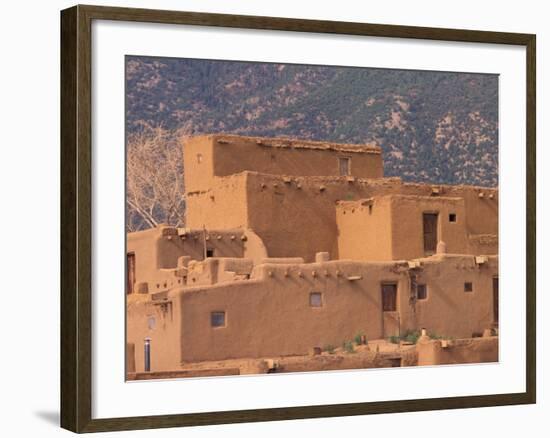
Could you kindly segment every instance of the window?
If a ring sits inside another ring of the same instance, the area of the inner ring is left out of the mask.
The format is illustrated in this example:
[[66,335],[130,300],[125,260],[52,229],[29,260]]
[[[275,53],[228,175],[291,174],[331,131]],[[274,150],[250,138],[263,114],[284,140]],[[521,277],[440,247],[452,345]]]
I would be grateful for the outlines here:
[[209,247],[206,251],[206,256],[207,258],[214,257],[214,249],[210,248]]
[[383,311],[397,311],[397,284],[382,284],[382,305]]
[[225,319],[225,312],[221,311],[216,311],[211,313],[211,327],[225,327],[226,324]]
[[311,293],[310,294],[310,306],[313,307],[322,307],[322,294],[319,292],[313,292]]
[[473,292],[473,283],[471,282],[465,282],[464,285],[464,292]]
[[417,284],[417,299],[419,300],[423,300],[427,299],[427,288],[426,284]]
[[197,162],[198,164],[202,163],[203,158],[202,154],[198,153],[200,154],[197,154]]
[[342,157],[338,159],[339,161],[339,172],[340,176],[348,176],[351,174],[350,169],[350,165],[351,159],[348,157]]
[[449,216],[449,222],[454,222],[452,223],[456,222],[456,214],[454,213],[450,213]]
[[402,366],[401,361],[402,363],[402,358],[390,358],[389,360],[391,367],[400,367]]

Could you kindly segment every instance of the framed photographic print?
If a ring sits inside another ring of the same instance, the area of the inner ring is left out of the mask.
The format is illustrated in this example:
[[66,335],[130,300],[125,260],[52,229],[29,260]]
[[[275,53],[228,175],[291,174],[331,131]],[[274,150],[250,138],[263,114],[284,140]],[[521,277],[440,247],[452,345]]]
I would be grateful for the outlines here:
[[61,426],[77,432],[151,428],[535,403],[535,35],[525,34],[87,6],[76,6],[61,12],[62,225]]

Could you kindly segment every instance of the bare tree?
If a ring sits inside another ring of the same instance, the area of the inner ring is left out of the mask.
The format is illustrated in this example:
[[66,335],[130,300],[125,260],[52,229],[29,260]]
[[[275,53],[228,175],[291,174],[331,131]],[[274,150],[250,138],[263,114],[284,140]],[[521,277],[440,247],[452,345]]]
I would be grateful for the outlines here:
[[127,139],[126,184],[126,209],[127,213],[126,226],[128,232],[146,229],[164,223],[174,226],[183,226],[185,209],[183,170],[183,157],[182,144],[184,139],[192,130],[187,126],[175,131],[166,130],[161,127],[150,127],[146,126],[138,132],[130,134]]

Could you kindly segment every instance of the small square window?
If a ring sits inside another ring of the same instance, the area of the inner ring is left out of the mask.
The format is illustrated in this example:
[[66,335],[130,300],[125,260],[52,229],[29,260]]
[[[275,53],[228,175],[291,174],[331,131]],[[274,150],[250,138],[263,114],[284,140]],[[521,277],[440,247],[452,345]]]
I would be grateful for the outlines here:
[[464,292],[473,292],[473,283],[471,282],[465,282],[464,285]]
[[322,294],[319,292],[313,292],[311,293],[310,294],[310,306],[313,307],[322,307]]
[[419,300],[423,300],[427,299],[427,288],[426,284],[418,284],[417,287],[417,299]]
[[211,313],[211,327],[225,327],[225,312],[220,311],[216,311]]
[[450,213],[449,216],[449,222],[456,222],[456,214],[454,213]]
[[206,251],[206,256],[207,258],[214,257],[214,249],[210,248],[209,247]]

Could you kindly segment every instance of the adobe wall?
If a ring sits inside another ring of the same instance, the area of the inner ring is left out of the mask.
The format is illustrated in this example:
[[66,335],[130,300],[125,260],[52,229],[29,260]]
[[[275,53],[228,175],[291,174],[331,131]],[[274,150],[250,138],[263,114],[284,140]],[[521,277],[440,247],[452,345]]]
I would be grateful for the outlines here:
[[212,187],[214,174],[213,155],[213,142],[211,136],[198,136],[185,139],[185,143],[182,145],[183,149],[184,175],[184,183],[186,194],[203,191],[205,191]]
[[193,229],[202,229],[204,225],[208,229],[243,228],[247,228],[248,222],[248,214],[249,208],[247,200],[247,176],[245,172],[240,174],[233,175],[222,178],[216,178],[211,187],[206,192],[186,192],[186,226]]
[[[136,345],[136,371],[140,371],[143,340],[145,336],[151,337],[154,350],[163,356],[155,359],[155,370],[175,368],[174,356],[185,362],[308,354],[313,347],[338,346],[360,333],[373,340],[425,328],[430,334],[464,339],[493,326],[492,278],[498,274],[498,257],[491,257],[483,265],[476,265],[474,256],[439,255],[418,260],[422,266],[413,269],[405,262],[368,263],[341,261],[306,264],[268,263],[254,267],[250,280],[226,277],[223,283],[216,283],[222,271],[250,271],[250,263],[245,260],[237,261],[244,266],[233,266],[236,259],[208,259],[205,266],[217,266],[205,273],[203,286],[179,288],[151,296],[130,296],[128,300],[128,342]],[[381,285],[388,282],[397,283],[397,312],[382,312]],[[428,296],[425,300],[412,299],[411,286],[414,282],[427,284]],[[215,311],[226,311],[226,328],[213,328],[210,324],[210,314]],[[322,308],[311,307],[309,301],[310,292],[322,292]],[[464,282],[473,283],[473,292],[464,292]],[[171,303],[169,312],[162,308],[163,299]],[[153,315],[156,324],[150,329],[149,319]],[[388,326],[390,320],[395,321],[396,327]],[[218,278],[206,281],[213,274]]]
[[274,176],[248,172],[248,226],[261,237],[271,257],[303,257],[306,262],[312,262],[316,252],[329,252],[331,259],[339,258],[337,237],[336,202],[343,199],[358,199],[369,196],[373,193],[397,192],[401,185],[399,180],[394,178],[370,180],[348,180],[343,177],[301,177],[286,179]]
[[[464,202],[464,224],[467,235],[472,236],[482,235],[483,236],[494,236],[493,242],[498,237],[498,189],[485,187],[461,185],[436,185],[412,183],[404,183],[402,191],[398,194],[405,195],[412,195],[425,196],[436,199],[439,197],[446,198],[463,198]],[[491,254],[496,252],[485,252],[480,249],[478,253]],[[434,189],[437,190],[437,194],[432,193]]]
[[392,205],[390,197],[378,197],[357,201],[339,201],[336,207],[336,219],[338,231],[338,256],[345,259],[378,261],[393,260],[393,225],[391,219]]
[[[351,262],[327,262],[329,263],[300,265],[268,264],[257,266],[252,279],[207,287],[181,290],[182,328],[181,348],[184,361],[188,362],[246,357],[263,357],[307,354],[314,346],[322,347],[330,344],[341,347],[343,341],[350,340],[359,333],[365,333],[369,339],[382,338],[382,326],[380,281],[397,281],[403,289],[406,285],[406,277],[393,271],[393,264],[379,265],[368,265]],[[215,311],[226,311],[226,328],[214,328],[210,326],[210,314]],[[323,296],[323,307],[309,307],[309,292],[321,292]],[[359,275],[361,280],[348,280]]]
[[498,189],[485,187],[464,185],[445,185],[414,183],[403,183],[401,190],[396,194],[407,195],[412,195],[434,197],[463,198],[464,202],[466,217],[465,225],[467,233],[472,235],[481,234],[498,234]]
[[275,138],[247,137],[221,134],[195,137],[188,139],[184,145],[185,186],[187,192],[203,191],[209,188],[214,177],[221,177],[248,171],[253,171],[276,175],[299,176],[340,176],[339,158],[350,158],[350,175],[361,178],[379,178],[383,176],[383,167],[381,149],[373,144],[361,145],[352,145],[292,139]]
[[136,232],[126,234],[127,253],[135,253],[135,261],[136,283],[153,280],[157,278],[159,274],[158,271],[159,267],[157,262],[158,252],[157,242],[162,234],[160,228],[153,228],[142,231]]
[[[392,360],[387,355],[379,353],[372,351],[357,351],[353,354],[339,354],[299,357],[295,357],[283,358],[277,361],[277,366],[276,373],[291,373],[313,371],[348,370],[355,369],[388,368],[393,366]],[[412,353],[403,353],[404,359],[415,362],[416,356],[413,351]]]
[[189,286],[210,285],[241,280],[250,278],[254,265],[252,259],[242,258],[209,258],[203,261],[190,261],[188,265],[187,284]]
[[[447,254],[470,254],[468,234],[467,236],[465,202],[463,198],[444,196],[435,197],[408,195],[395,195],[390,197],[391,207],[391,219],[393,234],[392,251],[394,259],[413,259],[425,256],[423,228],[423,213],[434,213],[438,214],[437,225],[437,240],[445,242]],[[451,222],[450,217],[451,213],[455,215],[455,222]]]
[[415,346],[418,353],[418,365],[444,365],[453,364],[476,363],[498,362],[499,358],[499,337],[480,338],[445,341],[435,340],[424,342],[420,342]]
[[[425,256],[423,234],[423,213],[434,213],[438,214],[437,229],[438,240],[446,243],[446,252],[452,254],[498,254],[498,239],[496,235],[468,235],[467,215],[465,198],[444,196],[389,195],[356,201],[340,201],[337,205],[338,244],[340,257],[358,260],[408,260]],[[488,224],[481,220],[479,229]],[[451,213],[454,217],[454,221],[451,220]],[[493,218],[489,217],[487,223]]]
[[243,257],[252,250],[259,253],[258,258],[265,256],[261,249],[261,242],[249,231],[235,229],[213,230],[207,230],[205,235],[203,230],[180,229],[163,225],[158,227],[143,231],[127,234],[127,253],[135,253],[135,271],[136,285],[140,283],[147,283],[148,292],[153,293],[186,284],[178,271],[178,259],[183,256],[187,256],[194,260],[204,260],[204,247],[213,250],[215,257]]
[[215,136],[213,140],[214,154],[214,176],[224,176],[241,172],[247,170],[276,175],[301,176],[340,176],[339,158],[350,158],[350,175],[361,178],[379,178],[383,176],[383,167],[381,149],[374,145],[352,145],[291,139],[230,136]]
[[[332,259],[340,257],[338,250],[338,234],[336,206],[337,201],[348,201],[393,194],[425,196],[435,199],[439,196],[447,198],[463,198],[464,212],[460,220],[469,236],[482,235],[483,239],[478,239],[473,242],[492,240],[492,245],[480,244],[476,246],[476,253],[493,254],[497,248],[496,239],[498,232],[498,203],[496,190],[470,186],[439,186],[404,183],[398,178],[360,179],[341,177],[284,177],[253,172],[244,172],[239,174],[216,179],[211,190],[188,196],[187,213],[187,225],[199,229],[204,224],[209,228],[235,227],[242,226],[253,230],[261,238],[270,257],[302,257],[308,262],[314,261],[315,252],[329,252]],[[439,193],[435,196],[431,196],[435,188]],[[414,257],[424,255],[415,252]],[[416,238],[421,239],[421,231]]]
[[498,238],[498,234],[476,234],[468,236],[470,252],[468,253],[473,254],[495,255],[499,253]]
[[[179,230],[179,242],[173,246],[173,252],[169,260],[170,266],[174,266],[174,264],[180,256],[185,255],[190,256],[192,260],[203,260],[205,247],[208,250],[213,250],[213,257],[243,257],[244,253],[244,240],[243,242],[244,231],[237,229],[232,229],[218,230],[214,229],[200,230],[186,230],[183,235],[184,230]],[[171,242],[165,241],[165,245],[169,246]]]
[[[422,259],[422,268],[417,272],[416,283],[423,283],[427,285],[427,300],[416,300],[414,307],[409,307],[408,315],[403,315],[408,324],[404,328],[426,328],[428,333],[459,338],[468,338],[475,334],[482,334],[484,330],[493,326],[493,278],[498,276],[498,256],[488,257],[488,262],[477,266],[475,257],[447,255],[438,255]],[[471,282],[473,286],[473,292],[465,292],[464,282]]]
[[[337,261],[299,265],[267,264],[255,267],[251,279],[181,290],[182,333],[181,344],[183,360],[188,362],[246,357],[263,357],[308,354],[313,347],[338,346],[361,332],[371,339],[386,338],[392,334],[388,321],[394,319],[396,334],[425,327],[432,334],[457,338],[471,337],[475,333],[481,333],[493,325],[492,279],[498,272],[497,259],[492,257],[487,264],[479,266],[472,264],[473,256],[435,256],[421,260],[422,268],[411,271],[406,263],[360,263],[348,261]],[[382,312],[381,284],[394,281],[398,285],[397,312]],[[411,273],[417,272],[416,282],[427,284],[428,296],[427,300],[411,300]],[[210,314],[215,311],[226,311],[226,328],[214,328],[210,327]],[[310,307],[308,295],[312,292],[322,292],[322,308]],[[467,280],[473,283],[474,292],[464,292],[464,284]]]
[[180,368],[181,354],[178,350],[179,343],[181,338],[181,327],[179,323],[181,318],[180,307],[171,299],[150,300],[149,296],[132,295],[127,298],[126,342],[134,345],[133,369],[127,369],[127,372],[144,372],[144,338],[151,338],[151,371],[168,371]]

